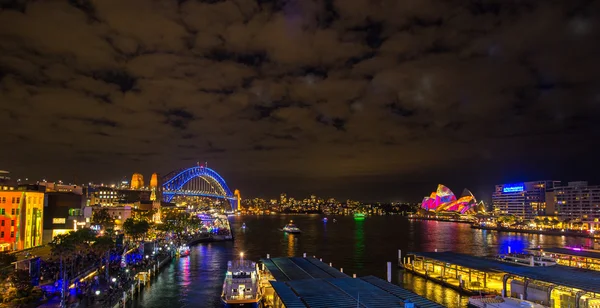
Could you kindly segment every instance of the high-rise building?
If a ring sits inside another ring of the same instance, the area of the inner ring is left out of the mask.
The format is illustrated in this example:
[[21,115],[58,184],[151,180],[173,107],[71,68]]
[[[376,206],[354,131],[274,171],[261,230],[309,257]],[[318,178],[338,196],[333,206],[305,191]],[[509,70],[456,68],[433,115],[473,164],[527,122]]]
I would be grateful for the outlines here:
[[531,219],[537,216],[553,215],[555,213],[547,213],[546,208],[546,191],[550,191],[555,187],[560,185],[560,181],[544,180],[546,181],[538,181],[496,185],[495,191],[492,196],[492,202],[494,209],[505,215],[514,215],[521,218],[527,219]]
[[0,251],[28,249],[42,244],[43,224],[44,192],[34,191],[4,190],[0,190]]
[[590,186],[583,180],[578,182],[568,182],[567,186],[556,187],[553,191],[548,193],[547,202],[554,206],[557,216],[562,220],[568,219],[577,220],[584,222],[598,222],[600,219],[600,185]]

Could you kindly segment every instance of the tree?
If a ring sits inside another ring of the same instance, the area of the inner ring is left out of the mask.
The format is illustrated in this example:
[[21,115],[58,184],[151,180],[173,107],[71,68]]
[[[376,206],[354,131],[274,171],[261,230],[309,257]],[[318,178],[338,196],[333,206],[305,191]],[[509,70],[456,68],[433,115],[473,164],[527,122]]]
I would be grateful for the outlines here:
[[70,256],[74,252],[76,248],[76,244],[73,235],[72,237],[69,232],[68,234],[60,234],[54,237],[52,241],[48,244],[51,249],[51,253],[56,256]]
[[11,274],[9,278],[11,283],[16,289],[18,293],[27,292],[28,292],[33,288],[32,284],[32,280],[28,270],[21,269],[17,269]]
[[111,236],[107,235],[103,235],[105,236],[98,237],[96,238],[94,243],[92,245],[92,250],[99,255],[100,255],[111,249],[113,247],[115,243]]
[[123,229],[127,235],[131,237],[135,240],[141,237],[145,237],[145,236],[148,231],[150,227],[148,221],[144,220],[135,220],[132,218],[130,218],[125,221],[123,225]]
[[0,267],[3,267],[11,265],[12,263],[17,261],[17,258],[15,254],[10,254],[6,252],[1,252],[0,255]]
[[12,265],[12,263],[17,261],[17,258],[15,254],[10,254],[6,252],[1,252],[0,255],[0,279],[2,279],[6,278],[8,274],[12,272],[14,269],[14,265]]
[[114,226],[114,220],[110,215],[110,214],[107,209],[103,208],[105,209],[100,209],[100,210],[93,213],[92,218],[92,222],[96,224],[101,225],[103,229],[107,230],[108,229],[112,229]]

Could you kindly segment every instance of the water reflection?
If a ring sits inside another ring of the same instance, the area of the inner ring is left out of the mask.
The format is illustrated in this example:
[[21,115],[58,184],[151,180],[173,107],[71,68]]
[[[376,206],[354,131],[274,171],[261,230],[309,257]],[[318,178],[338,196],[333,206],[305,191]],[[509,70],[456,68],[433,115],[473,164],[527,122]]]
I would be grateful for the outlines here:
[[296,245],[297,239],[295,234],[292,234],[284,233],[284,236],[287,237],[287,241],[288,245],[287,255],[288,257],[292,257],[296,256]]
[[[237,232],[235,242],[203,244],[193,247],[188,260],[179,259],[169,265],[133,305],[140,308],[189,307],[222,307],[220,295],[228,260],[235,260],[242,250],[249,259],[257,261],[268,253],[273,257],[311,255],[315,255],[338,268],[343,267],[346,273],[355,273],[359,276],[373,275],[386,279],[386,261],[396,261],[397,250],[401,249],[404,255],[410,252],[445,250],[482,256],[489,256],[506,251],[510,245],[515,251],[527,247],[579,246],[592,244],[588,239],[554,236],[511,233],[471,229],[468,224],[427,221],[413,221],[397,216],[372,216],[361,222],[350,217],[336,217],[337,222],[324,224],[319,216],[310,216],[258,216],[232,217],[231,222],[234,229],[239,231],[244,221],[249,227],[245,232]],[[392,282],[438,302],[446,307],[457,308],[466,306],[466,297],[462,297],[455,291],[397,269]],[[292,218],[304,232],[300,236],[282,233],[279,229]]]
[[364,263],[365,244],[364,237],[364,220],[355,220],[355,227],[354,240],[355,244],[354,249],[354,267],[359,270],[363,269]]

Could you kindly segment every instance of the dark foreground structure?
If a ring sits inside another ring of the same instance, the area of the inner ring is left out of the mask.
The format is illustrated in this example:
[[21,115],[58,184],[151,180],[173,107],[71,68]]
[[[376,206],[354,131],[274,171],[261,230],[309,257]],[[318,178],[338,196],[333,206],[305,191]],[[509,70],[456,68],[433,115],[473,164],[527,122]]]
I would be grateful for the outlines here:
[[295,258],[279,258],[261,259],[265,272],[272,276],[270,282],[272,288],[266,295],[266,299],[274,308],[303,308],[308,307],[312,308],[329,307],[353,308],[358,307],[405,307],[438,308],[443,306],[422,297],[414,293],[376,277],[372,276],[357,278],[352,278],[315,258]]
[[407,270],[467,294],[493,294],[526,300],[550,307],[592,308],[600,306],[600,272],[578,267],[561,265],[549,266],[527,266],[504,262],[494,259],[479,257],[451,252],[418,252],[408,254],[404,260],[404,268]]

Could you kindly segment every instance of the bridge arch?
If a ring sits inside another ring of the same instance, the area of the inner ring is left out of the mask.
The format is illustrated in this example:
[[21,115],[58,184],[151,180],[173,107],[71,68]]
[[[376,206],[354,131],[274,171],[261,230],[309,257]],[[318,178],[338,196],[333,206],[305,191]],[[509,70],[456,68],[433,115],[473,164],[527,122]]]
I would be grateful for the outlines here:
[[210,197],[228,200],[233,210],[236,210],[237,200],[237,196],[230,190],[225,181],[215,170],[202,166],[197,166],[172,172],[163,178],[162,191],[163,200],[169,202],[176,196],[195,196]]

